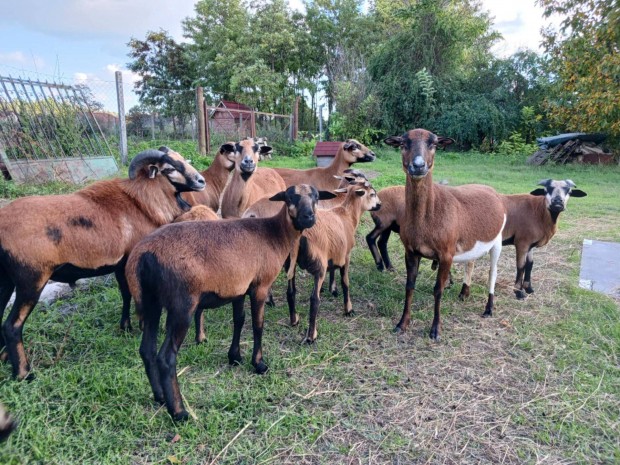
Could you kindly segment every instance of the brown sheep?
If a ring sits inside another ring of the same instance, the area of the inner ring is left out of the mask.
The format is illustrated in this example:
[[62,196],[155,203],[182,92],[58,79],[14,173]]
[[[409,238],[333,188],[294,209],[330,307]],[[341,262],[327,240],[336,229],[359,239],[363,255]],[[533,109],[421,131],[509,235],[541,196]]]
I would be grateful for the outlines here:
[[180,222],[191,221],[210,221],[219,219],[218,215],[209,207],[205,205],[196,205],[188,211],[177,217],[174,221],[174,223]]
[[157,228],[172,221],[190,207],[181,197],[181,192],[204,189],[205,183],[203,177],[177,153],[165,148],[161,150],[148,150],[137,155],[129,166],[129,179],[116,179],[99,181],[73,194],[23,197],[0,209],[0,321],[13,290],[17,294],[12,310],[3,325],[3,333],[0,337],[0,346],[4,346],[13,368],[13,376],[22,380],[30,374],[30,368],[22,340],[23,325],[38,301],[40,294],[48,280],[70,283],[82,278],[115,273],[123,300],[121,328],[130,329],[129,310],[130,296],[124,273],[126,259],[133,246],[143,237]]
[[[571,179],[561,180],[544,179],[538,183],[544,187],[536,189],[529,194],[500,195],[505,206],[507,217],[506,225],[503,231],[503,245],[514,245],[516,249],[516,262],[517,272],[514,288],[515,296],[519,299],[523,299],[534,291],[531,285],[531,273],[533,266],[533,249],[547,244],[557,232],[557,223],[560,213],[566,209],[569,197],[583,197],[587,195],[584,191],[577,189],[575,183]],[[460,297],[463,298],[469,296],[473,263],[468,266]]]
[[[268,293],[293,245],[297,241],[303,230],[314,226],[316,205],[319,199],[334,196],[327,192],[319,192],[308,184],[288,188],[271,198],[286,202],[277,215],[261,219],[253,218],[208,222],[189,222],[173,224],[161,228],[142,240],[133,250],[127,262],[126,275],[144,329],[140,351],[155,400],[165,405],[175,422],[185,420],[189,416],[183,405],[176,373],[176,356],[190,326],[192,315],[198,309],[215,308],[232,302],[233,310],[234,332],[228,356],[230,364],[240,364],[242,360],[239,345],[241,332],[245,319],[244,300],[246,295],[250,295],[254,338],[252,363],[257,373],[265,373],[268,368],[262,358],[262,339],[265,301]],[[168,313],[165,339],[157,354],[157,339],[161,314],[164,306]]]
[[[400,225],[402,224],[405,214],[405,186],[390,186],[379,191],[378,195],[382,203],[382,208],[375,212],[371,212],[371,216],[375,225],[374,229],[366,236],[366,240],[378,270],[382,271],[385,269],[392,272],[394,269],[389,258],[387,247],[388,240],[392,232],[400,233]],[[377,237],[379,237],[378,244],[377,250]]]
[[273,168],[282,178],[287,186],[303,183],[310,184],[321,190],[332,190],[337,188],[340,181],[333,176],[339,175],[353,164],[359,162],[371,162],[375,160],[375,154],[367,147],[353,139],[349,139],[342,144],[332,162],[328,167],[320,167],[303,170],[284,168]]
[[286,185],[282,179],[275,170],[267,168],[257,168],[260,152],[271,150],[268,146],[259,146],[251,139],[247,139],[234,144],[225,144],[221,147],[236,164],[231,178],[221,197],[221,212],[222,218],[239,218],[248,207],[260,199],[272,195],[285,189]]
[[432,183],[432,173],[436,148],[453,143],[452,139],[440,137],[424,129],[413,129],[401,136],[392,136],[385,140],[386,144],[401,148],[402,166],[406,174],[406,211],[400,234],[405,250],[405,258],[407,273],[405,302],[402,317],[394,330],[403,332],[409,327],[411,306],[421,257],[438,261],[438,270],[434,294],[435,300],[434,317],[430,333],[430,339],[438,340],[440,335],[440,303],[444,288],[449,279],[450,268],[453,262],[469,262],[490,251],[489,294],[483,317],[492,316],[495,284],[497,273],[497,264],[501,251],[502,231],[506,221],[504,206],[498,194],[490,186],[478,185],[468,185],[453,187]]
[[[234,168],[234,161],[229,158],[225,152],[220,148],[209,167],[201,173],[206,182],[206,186],[203,191],[184,194],[184,198],[192,205],[205,205],[217,212],[219,209],[221,197],[229,178],[230,174]],[[228,144],[235,144],[233,142]]]
[[347,194],[340,205],[328,210],[317,210],[317,219],[314,227],[305,231],[301,236],[298,247],[294,247],[291,253],[288,277],[287,299],[289,304],[290,320],[292,326],[298,325],[299,321],[295,306],[296,294],[295,271],[296,265],[312,274],[314,278],[314,285],[310,300],[309,327],[305,340],[307,344],[315,341],[318,335],[316,321],[320,303],[320,292],[327,270],[339,268],[344,301],[344,314],[349,316],[352,312],[352,307],[349,291],[349,272],[350,254],[355,242],[355,233],[363,212],[377,210],[382,206],[374,188],[367,181],[359,183],[355,183],[338,190]]

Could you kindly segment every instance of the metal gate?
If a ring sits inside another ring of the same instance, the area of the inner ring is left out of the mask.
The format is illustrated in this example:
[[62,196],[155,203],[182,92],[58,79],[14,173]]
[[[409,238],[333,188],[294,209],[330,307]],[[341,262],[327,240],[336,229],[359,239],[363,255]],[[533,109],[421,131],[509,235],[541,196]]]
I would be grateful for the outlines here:
[[82,91],[79,87],[0,76],[0,169],[4,176],[17,182],[44,182],[58,180],[77,183],[112,175],[119,171],[112,152]]

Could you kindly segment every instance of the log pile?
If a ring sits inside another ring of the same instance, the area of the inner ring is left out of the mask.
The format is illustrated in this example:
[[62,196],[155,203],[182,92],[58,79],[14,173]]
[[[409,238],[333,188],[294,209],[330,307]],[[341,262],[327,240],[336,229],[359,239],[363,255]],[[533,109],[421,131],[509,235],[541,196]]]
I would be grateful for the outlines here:
[[604,149],[600,144],[603,140],[600,138],[594,138],[593,135],[580,134],[568,134],[545,138],[538,140],[539,146],[539,150],[532,155],[527,159],[526,163],[530,165],[543,165],[550,162],[558,164],[563,164],[575,162],[580,163],[609,164],[614,162],[613,155]]

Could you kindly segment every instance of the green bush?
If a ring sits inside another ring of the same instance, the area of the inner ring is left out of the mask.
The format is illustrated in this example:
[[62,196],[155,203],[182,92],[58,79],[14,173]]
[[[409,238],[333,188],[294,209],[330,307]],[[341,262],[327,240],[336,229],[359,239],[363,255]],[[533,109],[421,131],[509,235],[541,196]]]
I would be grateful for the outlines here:
[[537,144],[533,143],[528,144],[519,132],[513,132],[508,138],[500,143],[497,149],[497,154],[505,156],[517,156],[530,155],[538,150]]

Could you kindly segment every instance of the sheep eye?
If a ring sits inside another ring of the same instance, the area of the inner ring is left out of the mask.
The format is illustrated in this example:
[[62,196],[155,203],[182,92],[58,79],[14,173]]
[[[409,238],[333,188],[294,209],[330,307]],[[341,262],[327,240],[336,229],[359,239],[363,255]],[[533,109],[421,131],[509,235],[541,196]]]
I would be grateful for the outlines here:
[[171,173],[177,170],[174,169],[172,168],[166,168],[161,171],[161,173],[166,175]]

